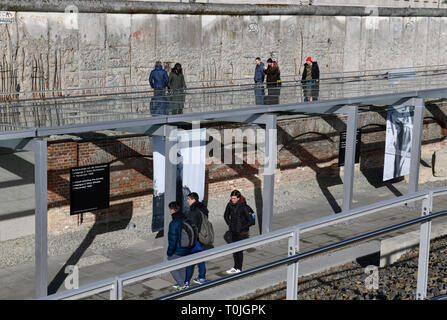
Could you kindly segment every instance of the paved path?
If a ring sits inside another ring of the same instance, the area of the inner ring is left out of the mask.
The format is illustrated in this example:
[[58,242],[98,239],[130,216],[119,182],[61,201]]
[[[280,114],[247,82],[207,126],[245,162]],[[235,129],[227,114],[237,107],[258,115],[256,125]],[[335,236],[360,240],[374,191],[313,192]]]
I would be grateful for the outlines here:
[[[79,268],[80,285],[104,279],[162,262],[162,249],[153,250],[146,241],[140,240],[133,243],[125,248],[97,250],[86,248],[81,252],[77,264]],[[360,218],[353,222],[306,233],[301,236],[300,249],[305,251],[402,221],[420,216],[420,203],[415,208],[401,207]],[[219,289],[211,289],[187,298],[191,299],[230,299],[280,282],[285,279],[285,266],[283,268],[227,284]],[[34,263],[23,263],[13,267],[0,269],[0,299],[34,299]],[[273,220],[273,229],[275,230],[333,214],[332,205],[321,195],[315,195],[315,199],[303,200],[295,210],[276,215]],[[360,255],[359,250],[366,255],[377,251],[379,241],[369,241],[360,247],[354,247],[302,263],[300,267],[300,275],[323,270],[326,263],[337,264],[351,261]],[[168,273],[155,278],[145,280],[133,285],[124,287],[124,299],[152,299],[172,292],[173,279]],[[366,183],[357,184],[354,193],[354,208],[394,197],[399,192],[405,195],[407,186],[403,180],[390,186],[375,187]],[[264,264],[287,256],[287,241],[284,240],[270,245],[247,250],[244,255],[244,269]],[[225,276],[225,271],[233,266],[232,255],[207,262],[207,279],[212,280]],[[64,265],[74,254],[62,254],[49,257],[49,282],[59,275],[64,275]],[[215,224],[216,246],[224,244],[222,237],[226,227],[222,224]],[[328,189],[340,205],[342,194],[342,184]],[[447,208],[447,196],[434,201],[434,211]],[[423,189],[447,185],[447,180],[438,180],[419,187]],[[92,299],[108,299],[108,292],[92,297]],[[63,279],[58,282],[60,292],[65,290]],[[258,235],[257,226],[250,231],[252,236]],[[417,230],[414,226],[407,230]],[[397,235],[407,231],[393,233]]]

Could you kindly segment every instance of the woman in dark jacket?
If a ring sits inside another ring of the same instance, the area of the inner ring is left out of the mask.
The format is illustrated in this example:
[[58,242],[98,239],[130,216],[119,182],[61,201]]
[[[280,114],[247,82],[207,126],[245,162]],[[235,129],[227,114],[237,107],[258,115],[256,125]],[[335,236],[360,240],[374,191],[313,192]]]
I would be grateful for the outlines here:
[[264,100],[265,104],[268,105],[279,104],[279,100],[280,90],[278,86],[280,82],[277,81],[280,80],[280,70],[277,62],[269,58],[267,61],[269,67],[264,67],[264,72],[267,76],[267,83],[268,93]]
[[170,70],[168,86],[170,97],[169,97],[172,113],[173,114],[182,114],[184,106],[185,98],[185,91],[186,85],[184,77],[182,70],[182,67],[180,63],[176,63],[174,67]]
[[[231,232],[231,238],[232,242],[233,242],[249,238],[249,228],[252,224],[252,219],[251,214],[253,211],[247,203],[245,199],[238,190],[234,190],[231,194],[231,198],[225,209],[224,218],[226,223],[229,227],[229,231]],[[226,271],[229,275],[230,274],[241,272],[242,268],[243,260],[243,251],[238,251],[240,252],[233,253],[234,267]]]

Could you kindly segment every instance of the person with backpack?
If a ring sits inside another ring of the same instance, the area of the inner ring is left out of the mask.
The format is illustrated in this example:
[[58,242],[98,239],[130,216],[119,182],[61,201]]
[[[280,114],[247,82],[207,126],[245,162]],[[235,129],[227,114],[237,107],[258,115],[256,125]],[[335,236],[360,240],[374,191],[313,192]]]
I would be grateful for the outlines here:
[[[231,235],[231,243],[249,238],[249,227],[254,225],[253,211],[244,198],[238,190],[233,190],[231,193],[231,198],[225,209],[224,217],[225,221],[229,228],[229,232]],[[234,267],[226,271],[227,274],[232,274],[241,272],[243,263],[243,251],[233,253]]]
[[[168,238],[168,247],[167,252],[168,260],[172,260],[189,254],[191,250],[190,248],[186,248],[182,246],[182,241],[183,225],[186,220],[186,216],[182,213],[180,209],[180,205],[175,201],[170,202],[168,206],[172,217],[172,220],[169,225]],[[182,290],[187,288],[189,286],[185,283],[186,275],[186,266],[177,270],[171,271],[172,276],[177,283],[172,287],[177,290]]]
[[[199,197],[196,192],[192,192],[187,197],[187,202],[190,207],[189,218],[193,224],[197,227],[198,235],[198,240],[196,246],[192,249],[190,253],[200,252],[206,249],[214,247],[212,245],[214,238],[214,231],[212,225],[208,220],[209,211],[203,203],[199,201]],[[198,270],[199,274],[198,277],[193,279],[194,283],[199,284],[204,284],[206,281],[206,269],[205,262],[200,262],[198,265]],[[188,286],[194,272],[195,265],[187,266],[186,273],[186,282]]]

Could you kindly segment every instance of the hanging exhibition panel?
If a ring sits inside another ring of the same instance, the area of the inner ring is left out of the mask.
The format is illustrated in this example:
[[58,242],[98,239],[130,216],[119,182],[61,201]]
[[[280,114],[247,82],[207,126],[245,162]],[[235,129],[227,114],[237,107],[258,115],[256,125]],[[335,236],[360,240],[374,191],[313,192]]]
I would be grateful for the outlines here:
[[388,108],[386,133],[384,166],[383,177],[383,181],[385,181],[406,175],[410,173],[411,151],[414,114],[414,108],[410,106],[399,106]]
[[[177,201],[181,205],[182,210],[185,214],[189,214],[189,207],[186,201],[187,196],[190,192],[194,192],[198,193],[201,202],[204,196],[205,182],[206,129],[202,129],[184,130],[178,130],[177,145],[177,154],[178,158],[177,173]],[[152,232],[156,232],[164,229],[164,204],[165,182],[165,146],[163,138],[159,136],[153,136],[153,169],[154,183]]]
[[[346,143],[346,131],[344,131],[340,133],[339,153],[339,157],[338,155],[339,160],[338,165],[339,167],[344,166],[345,161]],[[355,164],[360,163],[361,142],[361,129],[357,129],[356,139],[356,143],[355,160]]]
[[95,165],[71,168],[70,173],[70,215],[80,214],[80,213],[92,211],[109,208],[110,198],[110,164],[102,164],[100,165]]

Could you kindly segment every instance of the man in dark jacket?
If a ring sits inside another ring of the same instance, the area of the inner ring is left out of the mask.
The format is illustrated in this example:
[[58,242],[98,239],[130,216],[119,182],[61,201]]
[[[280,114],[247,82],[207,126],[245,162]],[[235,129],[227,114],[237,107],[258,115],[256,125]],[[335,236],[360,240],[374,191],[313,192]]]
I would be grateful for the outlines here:
[[312,61],[311,57],[308,57],[304,66],[304,70],[302,74],[302,81],[303,87],[304,101],[317,101],[319,94],[319,86],[320,72],[318,64],[316,61]]
[[149,79],[149,83],[154,90],[154,97],[151,98],[150,105],[150,111],[152,115],[165,115],[169,113],[169,107],[168,100],[165,95],[166,88],[169,82],[169,78],[167,72],[163,69],[160,61],[156,61],[155,69],[151,71]]
[[255,86],[254,90],[255,96],[255,100],[257,105],[263,105],[264,103],[264,95],[265,95],[263,83],[264,83],[265,75],[264,70],[263,72],[264,67],[264,63],[262,62],[260,57],[257,57],[255,61],[256,64],[254,78]]
[[[197,193],[193,192],[188,195],[187,200],[190,207],[189,216],[189,220],[196,226],[199,233],[200,233],[202,225],[202,212],[207,218],[209,213],[209,212],[205,205],[201,202],[199,202],[199,197]],[[206,281],[206,269],[205,262],[199,262],[198,267],[199,276],[193,279],[194,282],[198,284],[204,284]],[[187,266],[186,273],[186,280],[188,286],[190,282],[194,271],[195,265]],[[194,253],[203,251],[204,246],[198,239],[198,244],[192,249],[190,253]]]
[[[252,219],[251,214],[253,211],[247,203],[245,199],[238,190],[234,190],[231,194],[231,198],[225,209],[224,218],[226,223],[229,227],[232,237],[232,242],[241,240],[249,238],[249,228],[252,224]],[[234,267],[225,272],[229,274],[237,273],[241,272],[242,268],[243,260],[243,251],[238,251],[240,252],[233,253]]]
[[[181,247],[182,222],[186,219],[185,215],[180,211],[180,206],[176,201],[169,203],[169,209],[172,216],[172,220],[169,225],[168,238],[168,247],[167,252],[168,260],[172,260],[184,256],[188,255],[190,253],[190,249],[185,248]],[[187,288],[187,285],[185,284],[186,274],[186,269],[184,266],[183,268],[176,270],[170,272],[177,284],[173,286],[176,290],[181,290]]]
[[169,78],[167,72],[163,69],[160,61],[156,61],[155,69],[151,71],[149,79],[149,83],[153,89],[157,89],[154,91],[159,93],[161,92],[165,93],[164,92],[169,82]]

